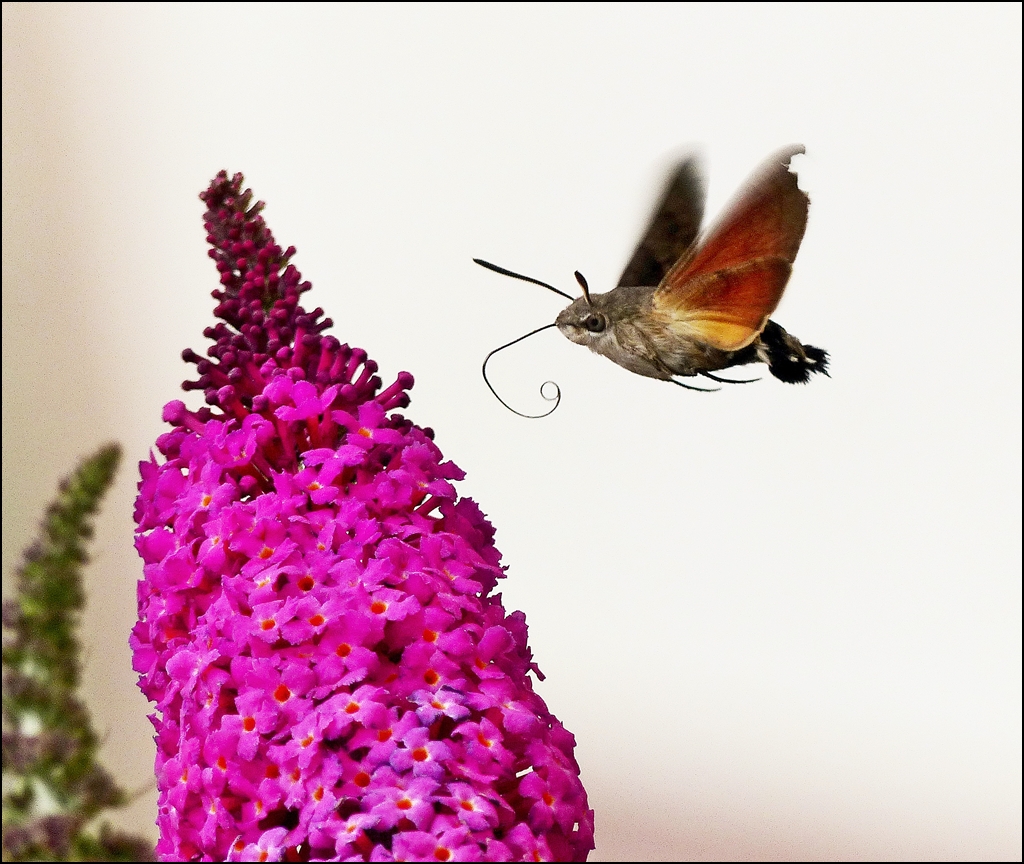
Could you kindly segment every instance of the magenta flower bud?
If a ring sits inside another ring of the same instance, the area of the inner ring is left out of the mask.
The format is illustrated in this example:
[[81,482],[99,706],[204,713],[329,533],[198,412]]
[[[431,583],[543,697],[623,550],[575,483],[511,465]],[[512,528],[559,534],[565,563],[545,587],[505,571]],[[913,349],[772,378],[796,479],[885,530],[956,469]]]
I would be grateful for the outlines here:
[[204,359],[190,349],[182,355],[200,374],[183,388],[203,390],[208,407],[192,411],[175,399],[162,412],[171,429],[156,441],[160,455],[140,464],[136,546],[145,564],[131,644],[142,690],[156,705],[159,855],[162,860],[583,861],[593,846],[593,818],[573,754],[575,742],[533,689],[529,673],[541,677],[528,646],[523,613],[507,613],[494,589],[504,575],[490,525],[474,502],[454,490],[464,472],[442,456],[431,433],[393,412],[408,405],[412,376],[404,371],[383,390],[374,360],[322,333],[331,321],[298,305],[309,287],[269,231],[241,176],[220,173],[205,193],[205,226],[222,286],[213,292],[221,322],[204,332],[215,341]]

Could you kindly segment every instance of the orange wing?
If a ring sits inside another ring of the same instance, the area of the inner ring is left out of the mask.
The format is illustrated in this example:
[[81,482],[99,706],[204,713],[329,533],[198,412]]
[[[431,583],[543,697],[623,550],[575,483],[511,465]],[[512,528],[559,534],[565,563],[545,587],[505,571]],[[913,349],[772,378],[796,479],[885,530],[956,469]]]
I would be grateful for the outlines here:
[[791,158],[805,149],[798,145],[784,149],[767,161],[723,214],[716,226],[670,269],[653,295],[654,312],[670,326],[682,326],[711,346],[726,351],[737,351],[756,339],[780,301],[806,227],[809,197],[798,188],[796,175],[788,170]]

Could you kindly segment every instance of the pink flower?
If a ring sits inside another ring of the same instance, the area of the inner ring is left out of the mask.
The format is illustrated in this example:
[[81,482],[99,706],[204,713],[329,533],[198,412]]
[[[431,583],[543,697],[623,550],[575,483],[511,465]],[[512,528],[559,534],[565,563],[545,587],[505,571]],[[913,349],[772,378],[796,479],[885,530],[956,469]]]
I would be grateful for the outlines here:
[[403,372],[384,390],[366,353],[322,334],[331,321],[298,305],[308,287],[265,225],[240,177],[220,173],[204,196],[208,237],[221,281],[208,359],[186,350],[200,377],[184,387],[203,390],[209,407],[193,412],[176,400],[163,411],[172,428],[156,441],[160,455],[142,463],[135,517],[144,577],[138,588],[139,619],[130,638],[141,689],[156,705],[159,855],[164,860],[584,860],[593,845],[593,818],[573,755],[574,741],[534,691],[528,673],[535,673],[523,613],[507,613],[494,589],[504,575],[490,525],[472,500],[458,497],[454,485],[464,474],[440,453],[431,430],[418,427],[394,411],[407,405],[412,376]]

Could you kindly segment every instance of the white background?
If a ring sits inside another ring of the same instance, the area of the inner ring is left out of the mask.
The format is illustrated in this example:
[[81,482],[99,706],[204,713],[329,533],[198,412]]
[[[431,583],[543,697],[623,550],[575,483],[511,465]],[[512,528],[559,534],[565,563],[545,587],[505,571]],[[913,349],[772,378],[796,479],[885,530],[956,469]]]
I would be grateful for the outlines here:
[[[106,439],[122,441],[127,459],[99,523],[84,623],[87,696],[104,737],[104,760],[133,789],[151,778],[152,736],[126,648],[140,566],[130,543],[136,466],[163,428],[159,412],[191,370],[178,357],[184,347],[205,351],[217,274],[206,255],[198,195],[219,168],[245,172],[280,243],[299,247],[296,261],[342,340],[367,348],[388,383],[401,368],[417,376],[409,417],[436,429],[439,446],[469,474],[460,487],[493,519],[508,571],[505,604],[526,611],[548,706],[578,738],[577,758],[597,816],[597,860],[708,858],[1019,858],[1021,854],[1021,5],[988,6],[276,6],[3,4],[3,567],[6,580],[60,476]],[[614,286],[670,163],[697,143],[705,153],[712,215],[768,153],[795,141],[808,146],[798,170],[812,201],[809,229],[777,321],[833,355],[833,377],[795,388],[772,379],[706,396],[634,376],[548,331],[497,358],[495,384],[523,410],[543,407],[535,388],[549,376],[562,384],[564,403],[551,419],[527,422],[506,412],[485,389],[478,370],[486,351],[554,318],[562,302],[546,291],[480,270],[469,259],[480,256],[575,291],[571,271],[582,269],[596,292]],[[155,793],[149,791],[125,817],[132,827],[152,832]]]

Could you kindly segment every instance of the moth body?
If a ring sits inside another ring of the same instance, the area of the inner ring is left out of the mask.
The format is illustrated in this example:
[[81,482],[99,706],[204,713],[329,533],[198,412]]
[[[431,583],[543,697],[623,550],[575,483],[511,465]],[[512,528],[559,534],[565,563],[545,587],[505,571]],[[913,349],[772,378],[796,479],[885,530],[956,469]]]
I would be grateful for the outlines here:
[[827,353],[813,346],[805,345],[774,321],[768,320],[763,329],[750,344],[736,351],[724,351],[702,341],[697,332],[687,333],[685,327],[664,322],[653,309],[654,287],[620,287],[606,293],[590,295],[591,306],[583,296],[565,308],[556,318],[557,329],[570,341],[584,346],[631,372],[660,380],[669,380],[674,377],[689,377],[752,363],[766,363],[773,376],[787,383],[805,383],[813,372],[827,373]]
[[655,287],[622,286],[604,294],[591,294],[589,305],[585,297],[578,298],[556,317],[558,330],[571,341],[607,358],[631,372],[656,379],[667,380],[675,376],[693,376],[702,371],[712,371],[729,366],[730,354],[703,343],[664,322],[655,312],[653,302]]
[[631,372],[663,380],[711,373],[739,365],[764,361],[774,376],[788,383],[805,383],[812,372],[827,372],[827,353],[802,343],[769,318],[783,296],[805,229],[809,202],[789,167],[790,159],[804,149],[794,145],[769,159],[710,231],[698,232],[703,213],[703,187],[694,159],[680,164],[629,264],[613,291],[593,295],[577,273],[585,292],[558,315],[555,324],[568,339],[606,357]]
[[[700,390],[675,379],[702,375],[720,383],[749,383],[716,377],[714,372],[751,363],[766,363],[773,376],[787,383],[807,383],[812,373],[828,374],[828,354],[822,349],[802,343],[771,318],[785,291],[806,227],[809,201],[790,168],[791,159],[805,150],[795,144],[776,153],[763,164],[711,228],[702,231],[704,184],[695,158],[684,160],[674,171],[644,233],[613,291],[591,294],[585,278],[575,273],[584,295],[577,299],[553,286],[474,258],[479,264],[497,272],[543,286],[572,301],[551,323],[492,351],[484,362],[483,377],[497,397],[486,376],[486,363],[495,353],[553,325],[568,339],[606,357],[630,372]],[[541,393],[558,407],[559,390],[553,398]]]

